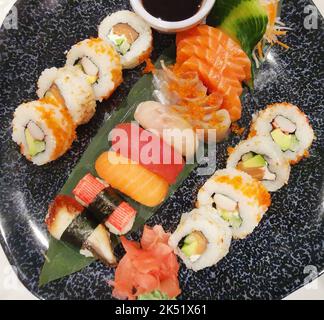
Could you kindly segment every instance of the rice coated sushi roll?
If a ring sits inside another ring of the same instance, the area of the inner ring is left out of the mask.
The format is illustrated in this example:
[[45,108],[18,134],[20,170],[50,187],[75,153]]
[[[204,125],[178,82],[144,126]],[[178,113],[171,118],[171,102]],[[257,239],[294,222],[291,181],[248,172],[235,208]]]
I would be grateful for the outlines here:
[[109,266],[113,266],[116,265],[117,261],[112,248],[109,233],[103,225],[94,220],[91,214],[88,210],[84,208],[74,199],[64,195],[58,195],[50,206],[45,221],[49,232],[55,239],[63,241],[80,250],[80,254],[89,257],[95,257],[100,259],[104,263]]
[[269,137],[256,136],[238,144],[230,153],[227,163],[227,169],[234,168],[246,172],[254,178],[262,182],[268,191],[272,192],[276,191],[288,183],[290,172],[290,165],[277,144]]
[[105,18],[99,26],[99,37],[114,45],[115,48],[120,55],[123,68],[128,69],[134,68],[146,60],[150,55],[152,51],[152,41],[153,43],[152,31],[149,25],[140,17],[130,11],[125,10],[116,12]]
[[199,139],[190,123],[169,107],[158,102],[152,101],[147,101],[138,105],[134,115],[135,120],[144,128],[160,136],[165,142],[171,145],[180,153],[187,158],[192,158],[195,154],[199,146]]
[[20,146],[21,153],[30,161],[39,166],[48,163],[57,159],[65,153],[71,146],[76,137],[75,124],[68,110],[65,106],[53,104],[50,99],[42,99],[37,101],[21,104],[15,111],[12,125],[13,129],[12,139]]
[[66,66],[77,66],[88,76],[88,80],[91,82],[95,95],[96,100],[101,101],[109,98],[114,91],[122,82],[122,67],[120,58],[113,46],[102,39],[98,38],[90,38],[82,41],[73,46],[67,54]]
[[244,172],[234,169],[218,170],[205,184],[199,191],[196,206],[200,208],[207,206],[217,208],[217,214],[231,226],[233,237],[236,239],[243,239],[253,232],[255,228],[259,223],[271,204],[271,196],[262,184]]
[[169,240],[169,246],[173,248],[175,253],[180,257],[188,268],[193,270],[198,271],[216,264],[228,254],[232,237],[231,230],[227,222],[226,222],[218,216],[216,210],[211,207],[203,207],[182,215],[180,223],[175,231],[171,236]]
[[303,157],[308,156],[308,151],[315,137],[314,132],[310,124],[307,116],[296,106],[289,103],[277,103],[269,106],[264,110],[255,115],[252,123],[250,136],[258,135],[269,136],[280,148],[291,164],[297,164]]
[[62,104],[67,107],[77,127],[78,126],[87,123],[93,116],[96,110],[96,101],[92,87],[92,86],[87,77],[78,67],[68,66],[63,68],[58,69],[54,67],[43,71],[38,81],[38,87],[37,94],[39,98],[47,97],[47,98],[55,100],[57,104]]
[[99,179],[94,177],[89,173],[82,178],[74,189],[73,193],[77,201],[82,205],[88,208],[95,218],[100,223],[104,223],[111,233],[118,235],[123,235],[127,233],[132,229],[137,213],[135,209],[121,198],[110,186]]

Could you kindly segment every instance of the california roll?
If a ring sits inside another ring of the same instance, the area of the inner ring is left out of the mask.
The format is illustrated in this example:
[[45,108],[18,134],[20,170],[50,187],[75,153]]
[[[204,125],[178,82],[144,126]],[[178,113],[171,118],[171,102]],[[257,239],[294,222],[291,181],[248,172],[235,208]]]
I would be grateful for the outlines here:
[[105,18],[99,26],[99,37],[105,40],[109,43],[113,45],[120,56],[123,68],[128,69],[134,68],[146,60],[150,55],[152,51],[152,43],[153,39],[152,35],[152,31],[149,25],[140,17],[130,11],[125,10],[116,12]]

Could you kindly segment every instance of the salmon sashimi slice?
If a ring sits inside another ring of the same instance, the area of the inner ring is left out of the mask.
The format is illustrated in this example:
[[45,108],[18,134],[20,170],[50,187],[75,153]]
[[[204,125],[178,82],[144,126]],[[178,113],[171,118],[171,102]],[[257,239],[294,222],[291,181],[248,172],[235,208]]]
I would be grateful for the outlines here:
[[234,93],[235,91],[237,95],[241,95],[243,91],[241,83],[236,77],[232,78],[230,72],[228,73],[224,72],[224,76],[219,72],[217,68],[214,68],[210,66],[205,62],[194,56],[185,61],[178,69],[183,72],[192,71],[196,71],[203,82],[209,89],[209,91],[223,93],[221,94],[225,95],[229,92]]
[[216,51],[218,47],[223,47],[231,58],[236,58],[236,62],[244,68],[246,76],[246,80],[249,80],[251,77],[251,62],[245,52],[241,49],[240,45],[236,42],[220,29],[204,25],[202,25],[183,32],[177,34],[177,51],[181,50],[182,46],[187,45],[191,46],[196,45],[204,52],[206,48]]
[[201,80],[208,88],[209,92],[217,93],[223,96],[223,102],[220,108],[228,111],[232,121],[237,121],[241,118],[242,107],[240,97],[243,91],[242,82],[247,81],[251,79],[251,61],[240,45],[220,29],[205,25],[201,25],[191,29],[177,34],[176,42],[177,44],[177,59],[175,69],[184,72],[197,72]]
[[242,110],[242,106],[241,101],[239,96],[235,95],[226,95],[224,98],[222,108],[226,109],[229,112],[231,119],[233,122],[239,120],[241,117]]
[[177,63],[181,65],[183,63],[191,57],[194,56],[200,59],[212,67],[216,69],[222,74],[225,72],[231,72],[232,76],[237,78],[240,82],[246,80],[246,74],[244,69],[241,64],[236,62],[235,58],[230,57],[222,46],[219,46],[216,50],[212,50],[208,48],[205,50],[201,50],[201,47],[197,45],[184,45],[178,49],[177,54]]
[[204,83],[211,91],[219,93],[223,96],[223,103],[220,109],[226,109],[229,113],[232,121],[236,121],[240,119],[241,115],[241,107],[240,95],[242,94],[243,90],[240,80],[230,78],[228,77],[222,76],[216,71],[218,70],[210,69],[209,68],[208,64],[202,61],[195,57],[192,57],[181,65],[180,69],[184,71],[192,71],[196,70],[198,72],[199,76]]
[[178,279],[179,268],[179,264],[173,250],[168,245],[170,234],[165,232],[161,226],[149,227],[145,225],[142,237],[141,243],[128,240],[124,237],[121,237],[121,241],[126,253],[117,267],[114,280],[110,283],[114,288],[113,293],[114,297],[121,299],[127,299],[134,300],[143,294],[148,294],[154,291],[158,290],[162,293],[167,294],[170,299],[177,297],[181,292]]
[[[230,62],[231,64],[236,66],[235,68],[243,69],[244,73],[244,79],[248,81],[251,77],[251,64],[250,60],[246,54],[240,48],[234,47],[232,41],[226,46],[219,43],[214,39],[203,37],[192,37],[194,38],[183,39],[179,44],[177,48],[177,55],[186,47],[197,47],[200,53],[200,55],[204,55],[204,59],[211,59],[210,61],[215,60],[214,56],[217,54],[219,58],[223,60],[225,64]],[[196,50],[195,54],[199,53]]]
[[169,188],[168,182],[161,177],[151,172],[139,164],[120,155],[112,151],[110,151],[102,154],[96,161],[95,167],[99,177],[106,181],[109,185],[130,197],[136,201],[142,204],[150,207],[154,207],[162,203],[167,195]]

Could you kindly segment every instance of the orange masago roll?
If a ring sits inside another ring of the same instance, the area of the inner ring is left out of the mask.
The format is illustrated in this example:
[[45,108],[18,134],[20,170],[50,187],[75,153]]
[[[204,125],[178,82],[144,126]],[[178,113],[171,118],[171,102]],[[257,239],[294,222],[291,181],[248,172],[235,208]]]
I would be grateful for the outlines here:
[[149,207],[154,207],[162,203],[168,193],[169,186],[166,180],[151,172],[139,164],[120,155],[112,151],[105,152],[96,160],[95,168],[99,177],[106,181],[112,187],[116,189],[138,202]]

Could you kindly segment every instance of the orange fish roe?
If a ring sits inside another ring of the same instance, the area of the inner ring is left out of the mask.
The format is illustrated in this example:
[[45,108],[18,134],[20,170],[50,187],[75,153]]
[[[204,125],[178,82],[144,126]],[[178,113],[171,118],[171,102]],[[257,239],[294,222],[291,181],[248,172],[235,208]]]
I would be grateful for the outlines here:
[[306,150],[303,155],[300,156],[293,160],[291,160],[289,161],[291,165],[295,165],[299,163],[303,158],[307,158],[311,155],[310,154],[308,150]]
[[[92,38],[85,40],[90,48],[94,48],[96,53],[99,54],[105,54],[109,55],[112,60],[117,63],[120,63],[120,58],[119,56],[113,47],[106,42],[100,38]],[[76,45],[82,45],[83,42],[81,42]]]
[[201,129],[203,124],[211,128],[219,128],[217,127],[223,123],[224,117],[216,114],[224,98],[216,92],[208,95],[205,88],[200,81],[197,72],[183,72],[175,66],[168,69],[175,75],[175,79],[168,82],[168,90],[177,94],[180,99],[177,104],[182,108],[176,107],[175,111],[180,112],[184,118],[194,123],[196,122],[195,129]]
[[122,82],[123,80],[122,71],[121,66],[120,68],[116,68],[111,71],[112,79],[113,83],[114,81],[115,87],[114,89],[118,87]]
[[[41,119],[45,122],[47,127],[51,130],[56,142],[55,148],[50,159],[54,160],[61,156],[71,145],[76,137],[75,125],[71,116],[68,110],[65,106],[61,106],[56,104],[58,111],[61,115],[62,119],[58,118],[54,110],[48,109],[44,106],[40,104],[36,109],[41,113]],[[51,99],[40,99],[40,103],[52,103]]]
[[150,58],[147,58],[145,61],[146,65],[143,71],[144,74],[153,73],[154,73],[155,69],[156,71],[155,67]]
[[250,132],[248,137],[251,138],[257,135],[257,132],[253,127]]
[[234,152],[235,148],[231,147],[228,147],[227,149],[228,155],[232,154]]
[[231,129],[233,133],[237,134],[235,135],[241,135],[239,136],[243,135],[243,134],[245,130],[245,128],[243,127],[241,127],[237,124],[239,123],[232,123]]
[[215,176],[213,179],[217,182],[230,184],[232,186],[237,190],[240,190],[243,194],[245,196],[249,198],[252,198],[256,200],[260,206],[264,206],[269,207],[271,203],[271,197],[269,193],[263,185],[259,182],[255,180],[252,182],[247,182],[240,176],[236,176],[232,177],[225,175],[227,176]]

